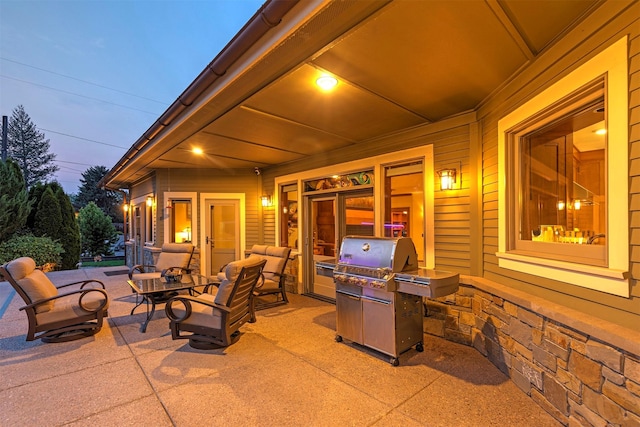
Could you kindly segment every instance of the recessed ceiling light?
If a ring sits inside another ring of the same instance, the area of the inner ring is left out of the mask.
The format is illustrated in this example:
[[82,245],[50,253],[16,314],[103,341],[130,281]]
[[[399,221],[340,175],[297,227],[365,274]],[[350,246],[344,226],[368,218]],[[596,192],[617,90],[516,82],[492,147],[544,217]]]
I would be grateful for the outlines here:
[[194,147],[192,150],[193,153],[198,155],[202,155],[203,154],[203,150],[202,149],[198,147]]
[[605,135],[607,132],[607,130],[603,128],[601,129],[599,129],[594,132],[597,135]]
[[337,85],[338,81],[335,77],[327,75],[323,75],[316,80],[316,84],[323,90],[328,91],[332,89]]

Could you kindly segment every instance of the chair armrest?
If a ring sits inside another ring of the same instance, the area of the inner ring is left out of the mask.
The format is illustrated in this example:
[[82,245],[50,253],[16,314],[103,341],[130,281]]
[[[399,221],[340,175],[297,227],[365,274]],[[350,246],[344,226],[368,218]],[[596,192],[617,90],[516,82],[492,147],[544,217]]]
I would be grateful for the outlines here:
[[219,282],[211,282],[204,286],[203,292],[201,293],[209,293],[209,291],[210,287],[214,287],[219,288],[219,287],[221,283]]
[[105,290],[105,286],[103,282],[95,279],[88,279],[90,280],[86,280],[74,282],[57,286],[55,288],[59,289],[70,286],[81,284],[80,289],[84,289],[84,288],[87,284],[94,283],[98,283],[101,288]]
[[[78,299],[78,303],[81,308],[89,312],[97,312],[103,309],[107,305],[108,301],[108,296],[105,290],[101,289],[93,288],[89,288],[87,289],[80,289],[73,291],[62,293],[52,297],[44,299],[39,300],[32,303],[19,308],[19,310],[24,310],[34,308],[39,305],[76,294],[80,294]],[[103,294],[104,298],[103,302],[97,309],[92,309],[85,307],[82,303],[84,296],[91,292],[98,292]]]
[[144,273],[144,266],[140,265],[134,265],[129,269],[128,276],[130,280],[131,280],[134,273],[135,272],[137,271],[141,273]]
[[259,278],[254,288],[257,289],[261,288],[264,284],[265,282],[265,278],[263,273],[261,273]]
[[155,266],[145,265],[135,265],[130,268],[128,273],[129,279],[133,279],[133,275],[136,271],[140,273],[146,273],[148,268],[154,268],[155,270]]
[[[204,301],[195,297],[183,295],[179,295],[171,298],[166,303],[165,308],[165,312],[168,318],[172,321],[182,321],[188,318],[191,314],[191,303],[195,303],[207,306],[218,309],[227,313],[231,312],[231,309],[229,307],[212,302]],[[179,302],[183,304],[185,308],[185,312],[184,316],[180,317],[175,314],[173,310],[173,304]]]

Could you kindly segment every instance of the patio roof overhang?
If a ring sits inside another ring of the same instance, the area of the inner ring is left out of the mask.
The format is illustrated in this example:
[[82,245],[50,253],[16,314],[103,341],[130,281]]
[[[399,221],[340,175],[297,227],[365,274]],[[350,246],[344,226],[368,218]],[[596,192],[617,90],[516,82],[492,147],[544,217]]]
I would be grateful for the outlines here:
[[[268,0],[212,62],[136,142],[103,179],[99,185],[114,189],[125,188],[148,175],[155,169],[178,168],[252,169],[302,161],[311,157],[452,117],[474,110],[513,79],[539,55],[602,4],[600,0],[561,0],[543,3],[514,0],[464,1],[402,1]],[[338,86],[330,93],[320,92],[313,82],[324,73],[338,79]],[[191,150],[200,147],[204,155],[196,156]]]

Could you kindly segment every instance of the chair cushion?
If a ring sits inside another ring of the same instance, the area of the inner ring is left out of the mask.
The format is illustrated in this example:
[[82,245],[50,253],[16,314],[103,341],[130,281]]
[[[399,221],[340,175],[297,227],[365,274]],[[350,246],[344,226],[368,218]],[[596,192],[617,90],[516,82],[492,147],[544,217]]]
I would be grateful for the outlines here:
[[256,254],[263,257],[267,262],[263,270],[263,275],[266,280],[270,280],[276,282],[280,280],[278,275],[282,274],[283,270],[288,259],[288,255],[291,250],[287,247],[283,247],[263,245],[253,245],[251,251],[252,255]]
[[132,276],[132,280],[140,280],[153,279],[160,278],[161,276],[161,272],[150,272],[148,273],[134,273]]
[[[192,310],[190,316],[179,323],[197,326],[204,326],[216,329],[221,329],[222,325],[221,317],[222,317],[221,311],[215,308],[202,304],[192,303],[191,306]],[[180,317],[184,315],[184,306],[181,304],[173,304],[172,309],[176,316]],[[214,302],[215,296],[210,294],[202,294],[197,297],[198,300],[209,302]]]
[[[22,257],[10,262],[6,269],[28,296],[32,302],[36,302],[40,300],[53,297],[58,294],[58,290],[43,272],[35,269],[35,263],[33,259],[26,257]],[[54,301],[51,301],[35,307],[36,313],[42,313],[52,310],[54,306]]]
[[32,258],[26,257],[22,257],[14,260],[9,263],[6,267],[7,270],[16,281],[21,279],[25,277],[35,270],[36,266],[35,262]]
[[[78,300],[81,294],[75,294],[67,297],[63,297],[56,301],[54,308],[52,310],[44,312],[38,312],[36,315],[37,322],[41,325],[55,323],[53,322],[66,321],[76,319],[80,316],[84,316],[93,313],[83,309],[78,303]],[[96,292],[91,292],[83,298],[82,303],[88,308],[96,309],[98,307],[104,302],[104,296]]]
[[189,254],[193,252],[193,245],[188,243],[164,243],[161,248],[161,252],[172,253],[189,253]]
[[219,286],[215,299],[215,303],[226,306],[234,286],[235,282],[243,267],[254,266],[263,260],[262,257],[254,255],[247,258],[229,263],[224,270],[225,276],[225,280],[223,280]]
[[156,271],[160,272],[171,267],[175,267],[188,268],[192,257],[193,245],[181,243],[165,243],[163,245],[155,267]]

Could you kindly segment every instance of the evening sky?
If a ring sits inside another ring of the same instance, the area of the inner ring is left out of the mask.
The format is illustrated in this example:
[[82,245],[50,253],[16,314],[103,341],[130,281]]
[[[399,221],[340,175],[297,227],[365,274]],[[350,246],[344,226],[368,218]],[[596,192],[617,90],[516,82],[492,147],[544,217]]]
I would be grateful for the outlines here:
[[23,105],[32,120],[50,142],[50,152],[56,154],[56,163],[60,168],[55,178],[68,193],[77,193],[82,172],[91,166],[105,166],[110,169],[213,59],[263,4],[263,0],[52,0],[44,1],[22,0],[0,0],[0,114],[10,117],[16,106]]

